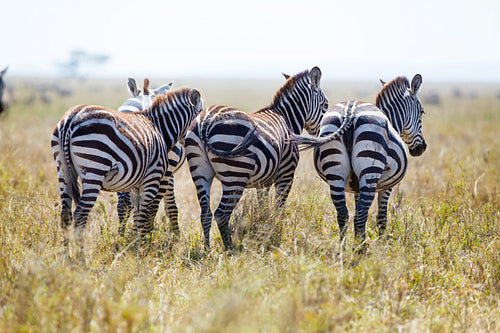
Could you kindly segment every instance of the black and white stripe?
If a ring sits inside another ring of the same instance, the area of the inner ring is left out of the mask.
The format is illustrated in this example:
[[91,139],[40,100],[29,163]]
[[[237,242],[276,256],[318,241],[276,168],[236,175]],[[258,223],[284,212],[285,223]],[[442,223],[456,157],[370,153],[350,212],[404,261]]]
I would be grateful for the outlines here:
[[[142,238],[151,231],[158,204],[161,198],[158,194],[160,183],[168,168],[168,153],[179,139],[184,136],[190,123],[202,109],[202,100],[199,92],[194,89],[183,88],[157,96],[150,108],[142,112],[124,113],[98,106],[88,105],[76,106],[67,111],[54,130],[51,143],[53,153],[57,166],[62,207],[61,216],[61,223],[64,233],[65,250],[68,254],[68,228],[73,223],[72,202],[75,200],[74,223],[79,259],[83,261],[83,233],[88,216],[101,190],[112,191],[131,191],[135,206],[133,230]],[[78,184],[78,176],[81,180],[82,186],[81,194]]]
[[186,137],[185,145],[187,158],[201,208],[201,219],[205,240],[205,247],[209,247],[209,234],[212,222],[212,213],[210,209],[210,192],[213,179],[217,177],[222,183],[222,198],[214,215],[226,249],[232,247],[228,224],[232,212],[239,201],[245,188],[268,188],[274,184],[279,207],[283,205],[289,193],[299,158],[298,146],[291,138],[293,133],[300,134],[304,128],[310,133],[316,135],[319,129],[319,123],[328,106],[326,98],[320,88],[321,71],[315,66],[311,71],[306,71],[288,78],[286,82],[276,93],[271,105],[251,115],[236,108],[218,105],[207,108],[198,116],[191,126]]
[[[178,208],[175,200],[174,185],[174,174],[181,166],[184,162],[185,158],[185,150],[182,143],[183,137],[181,141],[177,142],[168,154],[169,164],[166,175],[161,181],[158,195],[163,197],[165,210],[170,222],[170,228],[175,234],[179,234],[178,219]],[[153,103],[155,96],[160,94],[164,94],[171,89],[172,82],[151,91],[149,88],[149,80],[145,78],[142,92],[137,86],[135,79],[129,77],[128,82],[128,90],[133,97],[126,100],[118,109],[118,111],[125,112],[131,112],[144,110],[150,107]],[[130,192],[117,192],[118,197],[117,208],[119,223],[119,231],[120,235],[124,235],[126,223],[131,211]]]
[[5,85],[3,78],[8,68],[8,66],[1,71],[0,72],[0,115],[5,109],[5,105],[3,100]]
[[[408,159],[405,147],[406,143],[412,156],[419,156],[425,151],[426,145],[422,132],[422,119],[423,109],[417,97],[417,93],[422,83],[422,78],[418,73],[410,83],[405,77],[399,77],[384,86],[377,96],[375,106],[369,103],[354,101],[340,103],[330,108],[323,118],[319,138],[296,137],[298,143],[307,147],[316,147],[314,154],[315,166],[320,177],[329,184],[331,197],[337,211],[337,219],[341,232],[341,239],[344,238],[348,216],[344,191],[355,192],[356,206],[354,221],[356,239],[360,242],[365,241],[365,229],[368,211],[377,191],[378,193],[378,207],[377,222],[380,235],[385,231],[387,218],[387,204],[392,188],[401,181],[406,172]],[[340,138],[336,134],[341,125],[346,123],[347,118],[349,127]],[[363,252],[366,247],[363,242],[361,249]]]

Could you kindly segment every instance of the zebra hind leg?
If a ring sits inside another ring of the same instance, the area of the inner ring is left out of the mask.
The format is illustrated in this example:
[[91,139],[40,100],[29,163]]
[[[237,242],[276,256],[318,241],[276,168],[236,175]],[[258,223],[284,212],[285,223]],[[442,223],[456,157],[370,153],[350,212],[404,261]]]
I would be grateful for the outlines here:
[[232,250],[233,248],[229,226],[229,221],[232,213],[237,204],[240,200],[244,189],[233,190],[228,189],[223,182],[223,191],[221,201],[218,207],[215,212],[215,217],[224,245],[226,251]]
[[61,221],[61,228],[63,232],[63,246],[64,248],[63,253],[64,259],[69,261],[70,257],[69,248],[69,240],[70,238],[69,233],[70,233],[69,229],[73,223],[73,216],[71,211],[72,203],[71,199],[67,198],[62,200]]
[[369,209],[374,199],[375,194],[376,190],[376,182],[374,182],[373,186],[360,186],[360,192],[356,194],[356,210],[354,219],[355,233],[355,237],[357,245],[357,251],[360,255],[366,253],[367,248],[366,241],[366,224],[368,216]]
[[77,261],[82,265],[85,266],[85,246],[84,233],[89,214],[96,202],[100,190],[101,190],[104,177],[100,178],[87,178],[82,180],[82,195],[78,203],[74,213],[75,233],[75,240],[77,248],[76,257]]
[[337,223],[339,227],[340,237],[340,241],[343,248],[346,233],[348,225],[349,215],[346,203],[345,190],[346,179],[348,174],[344,169],[343,173],[339,172],[335,172],[330,170],[330,173],[326,177],[329,185],[330,191],[330,195],[333,203],[336,209],[337,215]]
[[178,239],[180,235],[180,231],[178,221],[178,208],[175,200],[174,185],[174,179],[173,175],[165,177],[162,181],[160,187],[160,192],[163,192],[162,196],[164,201],[165,209],[166,214],[169,220],[169,228],[174,234]]

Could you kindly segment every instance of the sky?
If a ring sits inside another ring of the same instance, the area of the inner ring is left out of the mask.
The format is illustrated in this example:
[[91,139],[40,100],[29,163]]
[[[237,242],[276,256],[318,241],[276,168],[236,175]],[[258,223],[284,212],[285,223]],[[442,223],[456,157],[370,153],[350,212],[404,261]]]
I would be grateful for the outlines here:
[[437,81],[500,82],[500,0],[459,1],[453,0],[421,0],[417,1],[393,0],[300,0],[254,0],[250,1],[224,0],[151,0],[147,1],[109,0],[24,0],[18,1],[4,1],[0,6],[2,17],[0,27],[2,42],[0,49],[0,69],[9,66],[8,76],[58,76],[64,74],[58,64],[69,62],[71,51],[82,50],[90,54],[108,55],[110,59],[105,64],[81,66],[79,74],[91,77],[187,77],[278,78],[282,72],[293,74],[317,66],[321,68],[324,78],[335,80],[376,80],[400,75],[411,76],[420,72],[425,80]]

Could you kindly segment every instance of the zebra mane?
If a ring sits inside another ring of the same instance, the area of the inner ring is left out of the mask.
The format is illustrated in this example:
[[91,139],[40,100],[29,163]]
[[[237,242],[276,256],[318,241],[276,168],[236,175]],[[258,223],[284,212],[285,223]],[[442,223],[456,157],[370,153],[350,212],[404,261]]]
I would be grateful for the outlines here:
[[157,110],[160,108],[169,101],[174,102],[174,100],[190,101],[189,100],[188,95],[189,97],[190,88],[182,87],[184,88],[179,88],[175,90],[168,91],[164,94],[160,94],[156,95],[151,105],[150,110]]
[[261,110],[270,109],[275,109],[275,106],[279,105],[280,101],[281,101],[282,97],[288,95],[294,90],[297,83],[303,80],[310,81],[309,70],[306,70],[302,72],[288,78],[285,83],[275,94],[272,101],[271,105]]
[[382,99],[387,94],[392,92],[401,91],[406,91],[409,87],[410,89],[410,84],[409,80],[405,77],[404,76],[400,76],[387,83],[386,83],[377,95],[375,103],[376,107],[380,107],[380,103]]

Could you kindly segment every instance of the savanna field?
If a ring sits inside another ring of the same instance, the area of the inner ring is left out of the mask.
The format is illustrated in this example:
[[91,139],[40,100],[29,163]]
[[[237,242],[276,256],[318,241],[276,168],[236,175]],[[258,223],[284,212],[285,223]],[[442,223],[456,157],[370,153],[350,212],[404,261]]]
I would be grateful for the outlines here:
[[[372,205],[367,225],[368,247],[366,255],[359,257],[354,250],[353,228],[354,198],[347,196],[351,219],[345,249],[340,246],[336,214],[326,184],[321,181],[314,170],[311,152],[303,152],[292,190],[283,213],[277,214],[266,204],[257,202],[254,190],[247,190],[231,220],[235,250],[231,255],[225,254],[216,224],[212,226],[212,251],[205,252],[199,219],[200,209],[186,162],[175,175],[175,192],[179,209],[180,239],[173,239],[161,205],[148,253],[139,255],[130,245],[135,236],[129,231],[123,239],[118,236],[117,198],[115,193],[102,192],[86,225],[86,268],[63,260],[59,194],[56,169],[50,147],[51,132],[67,108],[76,104],[97,104],[115,108],[129,97],[125,80],[5,79],[9,88],[10,108],[0,118],[0,332],[380,332],[500,332],[500,85],[427,83],[425,79],[419,94],[424,110],[423,131],[429,148],[421,157],[410,157],[407,175],[392,192],[386,234],[379,239],[376,224],[376,203]],[[252,112],[269,104],[275,92],[284,82],[278,78],[274,81],[246,81],[185,79],[175,81],[173,88],[187,86],[201,90],[206,106],[217,104],[233,105]],[[321,82],[331,105],[351,98],[374,102],[381,83],[375,77],[372,83]],[[220,185],[215,182],[212,197],[212,211],[217,207]],[[151,79],[152,88],[168,83],[168,79]]]

